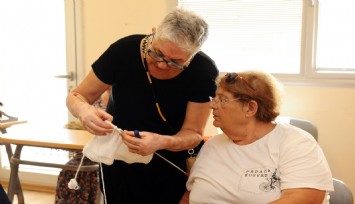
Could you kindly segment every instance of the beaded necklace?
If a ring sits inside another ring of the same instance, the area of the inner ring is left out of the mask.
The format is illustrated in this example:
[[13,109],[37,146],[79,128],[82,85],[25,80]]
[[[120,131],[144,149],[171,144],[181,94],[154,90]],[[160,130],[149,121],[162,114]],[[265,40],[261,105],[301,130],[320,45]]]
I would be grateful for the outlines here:
[[175,133],[177,133],[177,131],[172,127],[163,114],[160,108],[160,106],[156,97],[156,94],[154,89],[153,84],[149,70],[146,58],[147,53],[148,49],[148,44],[151,34],[143,38],[142,43],[142,45],[141,49],[143,57],[143,64],[147,77],[149,83],[151,88],[152,93],[155,103],[156,108],[161,118],[170,129],[171,130]]
[[145,36],[142,41],[141,51],[142,51],[144,59],[146,56],[147,50],[148,46],[147,46],[149,39],[151,35],[150,33],[149,35]]
[[[142,57],[143,65],[150,87],[152,91],[153,98],[155,103],[155,106],[158,112],[160,117],[168,127],[171,130],[176,134],[178,132],[170,124],[163,114],[160,109],[159,103],[157,98],[155,92],[153,85],[153,82],[150,76],[147,60],[146,58],[148,50],[148,44],[151,34],[146,36],[145,36],[142,41],[142,50],[141,48],[142,53]],[[165,161],[170,164],[177,169],[187,176],[189,175],[189,173],[185,171],[175,164],[166,158],[161,155],[157,152],[153,153]],[[194,152],[194,149],[191,149],[187,151],[189,152],[190,159]]]
[[[142,56],[143,66],[146,72],[147,78],[150,85],[154,101],[155,101],[156,108],[161,118],[169,128],[171,130],[176,134],[177,132],[170,124],[165,117],[161,111],[155,92],[149,71],[148,65],[146,60],[146,56],[148,51],[148,44],[151,34],[143,38],[142,43],[141,52],[142,50]],[[195,149],[190,149],[186,152],[191,156],[187,159],[187,163],[188,169],[190,169],[195,159],[194,150]],[[158,153],[156,151],[155,154],[176,168],[187,176],[189,175],[189,172],[187,172],[183,170],[175,164]]]

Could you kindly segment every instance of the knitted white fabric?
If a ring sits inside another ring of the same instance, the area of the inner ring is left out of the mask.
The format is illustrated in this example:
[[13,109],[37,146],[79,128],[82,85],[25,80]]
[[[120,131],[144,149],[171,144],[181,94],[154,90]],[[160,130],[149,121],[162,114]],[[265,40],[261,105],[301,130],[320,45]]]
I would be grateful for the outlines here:
[[[71,189],[78,190],[80,187],[76,179],[81,166],[82,165],[84,156],[88,157],[92,161],[99,162],[97,163],[103,163],[107,165],[112,165],[114,160],[121,160],[127,163],[143,163],[147,164],[152,160],[153,154],[148,155],[144,156],[134,153],[129,152],[127,145],[123,142],[121,137],[122,131],[121,129],[115,126],[111,123],[106,121],[114,127],[114,131],[111,133],[104,136],[95,136],[87,143],[83,149],[83,156],[80,163],[74,178],[71,179],[68,184],[68,188]],[[102,172],[101,164],[99,165]],[[104,197],[106,201],[105,192]],[[103,178],[103,172],[101,174]]]
[[118,130],[114,129],[115,130],[111,133],[107,135],[103,136],[95,136],[87,143],[83,149],[83,154],[91,160],[96,162],[103,163],[107,165],[112,165],[114,158],[115,152],[117,152],[122,142],[122,140]]
[[121,137],[122,131],[120,128],[118,128],[112,124],[114,128],[113,132],[104,136],[94,136],[92,140],[87,144],[85,146],[83,150],[83,154],[91,160],[96,162],[103,163],[107,165],[112,165],[114,160],[121,160],[129,164],[134,163],[144,163],[146,164],[150,162],[154,154],[152,154],[145,156],[140,155],[135,153],[129,152],[127,145],[123,142]]

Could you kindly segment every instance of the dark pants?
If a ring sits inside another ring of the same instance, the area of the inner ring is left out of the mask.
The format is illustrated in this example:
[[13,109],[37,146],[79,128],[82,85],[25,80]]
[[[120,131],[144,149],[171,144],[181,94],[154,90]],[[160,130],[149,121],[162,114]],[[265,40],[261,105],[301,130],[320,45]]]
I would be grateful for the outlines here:
[[0,203],[3,204],[11,204],[10,200],[9,200],[5,191],[4,190],[2,185],[0,183]]
[[[183,194],[186,190],[186,184],[187,178],[185,175],[170,164],[160,158],[154,156],[152,160],[149,164],[142,164],[138,163],[128,164],[122,161],[115,160],[111,166],[103,165],[103,170],[104,182],[99,182],[105,186],[106,199],[108,204],[117,204],[115,203],[124,204],[178,204]],[[184,164],[175,162],[175,164],[184,168],[185,162],[183,160]]]

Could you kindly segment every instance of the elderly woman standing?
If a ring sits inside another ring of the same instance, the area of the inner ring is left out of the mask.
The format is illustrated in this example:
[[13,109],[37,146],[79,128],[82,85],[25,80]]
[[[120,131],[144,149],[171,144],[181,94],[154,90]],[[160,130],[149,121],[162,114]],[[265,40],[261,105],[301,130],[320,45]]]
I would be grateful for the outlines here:
[[[90,133],[104,137],[113,132],[113,128],[105,119],[120,128],[128,131],[121,138],[131,152],[144,156],[154,154],[153,158],[148,164],[140,163],[129,163],[116,159],[112,165],[102,165],[101,180],[104,196],[109,204],[139,204],[143,203],[166,204],[178,203],[185,191],[186,175],[180,169],[186,171],[186,159],[189,155],[187,150],[194,148],[201,143],[204,129],[211,111],[209,96],[214,95],[216,88],[215,80],[218,75],[218,70],[214,62],[210,57],[200,50],[208,35],[208,24],[201,17],[190,11],[179,9],[174,9],[165,16],[157,28],[153,27],[149,35],[135,34],[123,37],[112,43],[104,53],[92,64],[92,68],[85,78],[67,97],[67,107],[73,115],[80,119],[83,125]],[[110,87],[112,87],[106,112],[91,105]]]
[[189,203],[193,204],[206,203],[216,203],[220,204],[227,203],[288,203],[328,203],[328,192],[333,190],[332,177],[331,172],[323,152],[313,137],[305,131],[291,125],[275,122],[275,118],[279,115],[280,103],[280,84],[269,74],[257,71],[249,71],[238,73],[229,73],[220,79],[216,93],[216,97],[212,99],[214,126],[221,128],[223,133],[209,139],[200,152],[194,165],[187,183],[187,190],[180,203]]

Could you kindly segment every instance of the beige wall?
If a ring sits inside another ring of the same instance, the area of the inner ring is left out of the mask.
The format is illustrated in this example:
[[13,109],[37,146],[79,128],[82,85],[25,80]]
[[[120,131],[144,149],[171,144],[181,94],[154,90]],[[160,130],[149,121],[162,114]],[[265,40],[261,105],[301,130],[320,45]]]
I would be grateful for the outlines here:
[[[285,86],[284,102],[282,108],[282,115],[303,118],[313,121],[319,127],[319,143],[323,149],[333,172],[333,176],[346,182],[355,193],[355,176],[352,171],[355,166],[353,155],[355,155],[355,88],[339,87],[294,86]],[[173,0],[159,0],[153,1],[135,0],[131,1],[109,0],[90,0],[86,1],[82,1],[82,11],[83,21],[79,22],[82,26],[81,33],[83,37],[80,48],[84,50],[79,64],[85,67],[86,71],[90,69],[90,66],[109,45],[111,43],[123,36],[134,33],[149,33],[152,27],[157,25],[166,12],[177,2]],[[211,135],[216,132],[210,119],[206,134]]]
[[130,34],[147,34],[151,33],[152,28],[157,26],[160,21],[170,9],[174,7],[171,0],[156,0],[152,1],[138,0],[129,1],[117,0],[83,0],[78,2],[79,9],[78,13],[83,18],[78,20],[79,28],[78,33],[79,65],[87,70],[90,69],[91,64],[107,49],[109,45],[117,40],[117,39]]
[[355,167],[354,158],[355,150],[354,146],[355,142],[355,87],[348,88],[332,87],[290,86],[285,86],[284,102],[282,108],[283,115],[298,117],[307,119],[314,122],[318,126],[319,134],[319,144],[323,149],[333,173],[333,176],[342,180],[350,186],[353,192],[355,192],[355,176],[352,171]]

